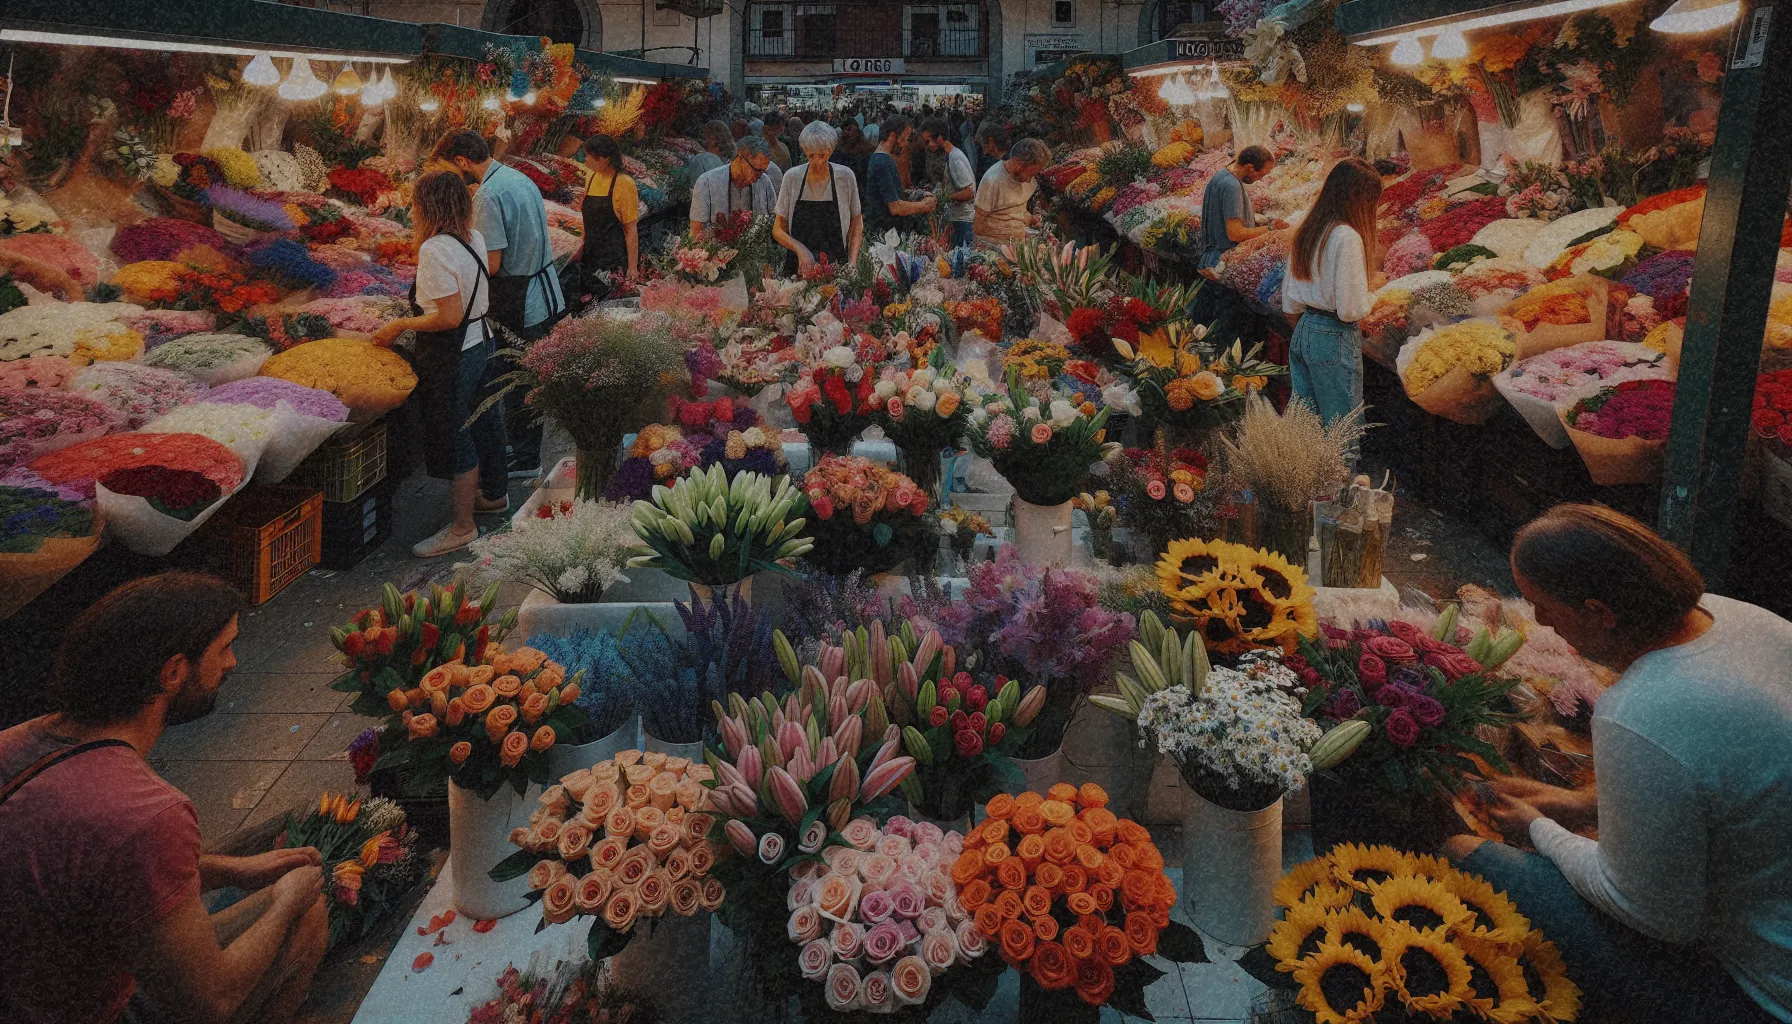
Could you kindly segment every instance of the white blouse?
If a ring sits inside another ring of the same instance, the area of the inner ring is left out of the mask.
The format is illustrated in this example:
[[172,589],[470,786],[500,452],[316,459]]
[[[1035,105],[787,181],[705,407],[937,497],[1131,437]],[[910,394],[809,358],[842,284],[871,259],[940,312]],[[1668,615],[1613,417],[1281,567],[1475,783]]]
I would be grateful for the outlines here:
[[1308,307],[1332,311],[1344,322],[1357,322],[1370,311],[1374,300],[1369,288],[1363,240],[1353,228],[1341,223],[1333,225],[1319,253],[1317,272],[1310,281],[1296,278],[1292,264],[1285,273],[1283,283],[1283,311],[1292,314],[1304,312]]

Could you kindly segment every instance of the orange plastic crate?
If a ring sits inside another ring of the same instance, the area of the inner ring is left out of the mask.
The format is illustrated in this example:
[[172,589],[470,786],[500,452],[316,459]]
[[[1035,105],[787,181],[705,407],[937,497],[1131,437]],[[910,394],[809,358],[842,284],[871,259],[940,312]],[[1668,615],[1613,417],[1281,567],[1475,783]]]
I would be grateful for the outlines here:
[[236,496],[205,528],[217,532],[218,568],[247,595],[253,605],[263,604],[300,576],[320,563],[321,556],[323,495],[314,488],[276,485],[248,489]]

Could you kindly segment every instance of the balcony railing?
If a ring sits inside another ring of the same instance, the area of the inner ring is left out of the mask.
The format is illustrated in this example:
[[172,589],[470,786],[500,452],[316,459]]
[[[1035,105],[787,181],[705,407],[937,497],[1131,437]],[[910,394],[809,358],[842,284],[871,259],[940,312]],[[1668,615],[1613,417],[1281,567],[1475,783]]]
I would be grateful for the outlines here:
[[748,57],[756,59],[792,59],[849,57],[963,58],[986,56],[989,49],[981,3],[915,4],[904,5],[858,2],[823,4],[756,2],[749,6]]

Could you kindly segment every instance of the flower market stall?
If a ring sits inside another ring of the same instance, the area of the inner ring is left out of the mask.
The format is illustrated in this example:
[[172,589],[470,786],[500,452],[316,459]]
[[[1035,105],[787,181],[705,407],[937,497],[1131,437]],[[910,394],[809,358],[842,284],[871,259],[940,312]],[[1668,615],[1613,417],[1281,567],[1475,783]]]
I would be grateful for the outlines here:
[[[550,244],[561,263],[577,252],[583,168],[565,155],[598,131],[623,139],[646,217],[681,222],[689,191],[690,131],[719,101],[698,69],[674,68],[491,33],[360,19],[282,6],[260,21],[214,4],[188,5],[172,24],[151,4],[9,6],[5,16],[11,57],[6,100],[20,136],[0,138],[0,250],[11,273],[0,273],[0,368],[9,399],[0,466],[18,534],[7,533],[9,613],[108,540],[139,554],[165,555],[187,537],[175,560],[257,564],[258,551],[231,552],[239,512],[269,505],[257,496],[228,501],[237,484],[288,488],[281,511],[307,509],[283,546],[294,552],[239,583],[263,601],[313,564],[352,565],[389,532],[388,430],[417,380],[406,357],[365,343],[380,323],[406,313],[417,258],[408,220],[410,188],[441,134],[463,126],[489,132],[550,205]],[[120,436],[119,452],[146,432],[222,442],[240,464],[200,487],[202,468],[159,456],[138,467],[97,461],[80,496],[62,494],[37,463],[54,453]],[[134,474],[125,493],[104,482],[112,470]],[[322,490],[324,505],[309,507],[295,482]],[[120,500],[142,514],[107,514]]]

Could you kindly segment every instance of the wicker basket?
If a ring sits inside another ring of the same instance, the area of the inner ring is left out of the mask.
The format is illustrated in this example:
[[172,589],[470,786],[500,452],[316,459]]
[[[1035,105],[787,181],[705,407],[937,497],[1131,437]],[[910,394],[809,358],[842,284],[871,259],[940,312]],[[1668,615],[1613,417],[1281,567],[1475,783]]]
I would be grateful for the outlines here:
[[218,210],[214,209],[210,212],[211,226],[228,240],[234,243],[246,246],[266,239],[281,237],[279,232],[261,230],[236,222]]
[[201,202],[184,199],[171,190],[151,181],[150,188],[161,201],[169,207],[171,216],[208,226],[212,225],[213,213],[209,205]]

